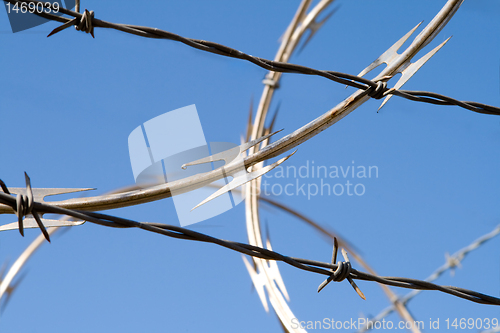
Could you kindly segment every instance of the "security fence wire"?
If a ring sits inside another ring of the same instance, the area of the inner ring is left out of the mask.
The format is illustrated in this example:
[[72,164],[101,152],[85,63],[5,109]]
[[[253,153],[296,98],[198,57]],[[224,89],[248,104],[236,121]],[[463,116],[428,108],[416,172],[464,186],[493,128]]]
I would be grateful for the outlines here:
[[[359,76],[327,70],[320,70],[300,65],[270,60],[250,55],[230,47],[214,42],[188,38],[163,30],[150,27],[114,23],[94,18],[94,11],[85,10],[83,14],[60,7],[56,9],[61,13],[73,17],[72,19],[48,13],[36,11],[32,13],[44,18],[64,23],[63,25],[53,30],[48,36],[53,35],[71,26],[75,26],[77,30],[89,33],[94,37],[94,28],[108,28],[147,38],[164,39],[177,41],[196,49],[227,57],[245,60],[265,69],[276,72],[291,73],[320,76],[341,84],[364,90],[369,97],[380,99],[390,95],[394,95],[415,101],[439,105],[455,105],[474,112],[495,115],[500,115],[500,108],[472,101],[462,101],[437,93],[422,91],[399,90],[387,87],[387,80],[392,77],[387,77],[380,81],[376,82]],[[28,6],[31,2],[35,5],[40,4],[47,8],[55,9],[54,4],[47,2],[36,1],[2,0],[9,3]]]
[[[137,228],[174,238],[217,244],[225,248],[251,256],[267,260],[281,261],[287,264],[303,270],[328,276],[327,281],[341,282],[345,279],[349,280],[360,296],[363,294],[353,284],[352,279],[376,282],[397,287],[419,290],[435,290],[481,304],[500,305],[500,299],[467,289],[451,286],[442,286],[426,281],[400,277],[380,277],[353,269],[345,253],[344,254],[345,261],[336,263],[329,263],[286,256],[271,250],[243,243],[225,240],[214,237],[185,228],[161,223],[146,223],[95,212],[72,210],[54,206],[34,201],[29,177],[25,174],[27,182],[27,195],[18,194],[16,198],[11,194],[5,183],[0,180],[0,186],[5,193],[0,193],[0,203],[10,206],[18,217],[19,229],[23,234],[23,218],[30,214],[36,217],[48,213],[65,215],[107,227],[122,228]],[[50,241],[48,234],[44,229],[43,223],[39,222],[39,226],[48,241]],[[334,254],[338,249],[334,247]]]

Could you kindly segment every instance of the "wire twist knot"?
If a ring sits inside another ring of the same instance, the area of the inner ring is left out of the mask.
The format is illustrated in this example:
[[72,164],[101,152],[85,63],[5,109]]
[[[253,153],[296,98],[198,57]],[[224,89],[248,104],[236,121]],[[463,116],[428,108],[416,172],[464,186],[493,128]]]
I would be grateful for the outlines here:
[[33,205],[34,201],[33,200],[33,195],[31,190],[30,188],[27,195],[19,194],[17,194],[16,199],[16,207],[14,207],[14,210],[19,220],[22,220],[26,216],[32,213]]
[[332,275],[332,280],[336,282],[340,282],[346,279],[350,274],[352,269],[352,264],[348,261],[344,261],[342,262],[338,262],[337,264],[337,268]]
[[[24,227],[23,220],[27,215],[31,214],[37,223],[45,238],[50,242],[50,237],[45,227],[39,214],[33,209],[35,203],[33,193],[29,176],[25,173],[26,189],[26,194],[17,194],[16,199],[15,205],[11,206],[18,218],[18,224],[19,230],[21,235],[24,236]],[[4,182],[0,179],[0,186],[3,191],[7,194],[11,195],[11,194]]]
[[91,34],[93,38],[95,38],[94,33],[93,18],[94,20],[94,11],[89,12],[86,8],[84,12],[80,17],[76,17],[68,21],[62,25],[54,29],[47,37],[49,37],[59,32],[64,30],[73,25],[76,30],[85,32]]
[[368,96],[369,96],[375,99],[380,99],[384,97],[384,94],[387,89],[387,82],[382,81],[378,81],[376,87],[372,86],[366,90]]
[[334,239],[334,244],[332,258],[332,264],[337,266],[335,270],[331,269],[330,270],[332,274],[323,282],[322,282],[318,288],[318,293],[332,281],[336,282],[340,282],[347,279],[351,285],[358,294],[362,299],[366,299],[364,295],[354,281],[350,275],[352,270],[352,266],[350,261],[345,250],[341,249],[345,261],[339,262],[336,261],[338,249],[338,242],[335,236]]
[[94,28],[92,22],[92,21],[94,17],[94,11],[90,11],[90,13],[86,8],[85,10],[81,17],[80,21],[78,25],[75,25],[75,29],[79,31],[82,31],[86,33],[90,33],[94,38]]

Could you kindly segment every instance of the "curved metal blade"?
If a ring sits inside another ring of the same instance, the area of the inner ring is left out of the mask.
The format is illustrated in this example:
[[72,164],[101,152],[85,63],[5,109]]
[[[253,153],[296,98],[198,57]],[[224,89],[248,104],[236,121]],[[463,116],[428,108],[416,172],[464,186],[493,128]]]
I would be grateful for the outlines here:
[[255,140],[250,141],[240,145],[241,146],[235,147],[230,149],[210,156],[193,161],[182,165],[182,169],[186,169],[189,166],[219,161],[224,161],[226,165],[233,161],[239,155],[250,148],[260,143],[268,138],[273,135],[282,131],[283,129],[263,136]]
[[[34,202],[45,202],[44,197],[62,194],[74,193],[84,191],[95,190],[95,188],[32,188],[33,198]],[[27,194],[26,187],[22,188],[9,188],[9,191],[13,194],[20,194],[25,195]]]
[[[75,221],[67,221],[59,220],[45,219],[41,218],[42,224],[47,228],[54,227],[73,226],[83,225],[86,222],[81,220]],[[39,227],[36,221],[33,217],[26,217],[23,222],[24,228],[37,228]],[[18,222],[11,223],[0,226],[0,231],[14,230],[18,230]],[[31,214],[27,216],[32,216]]]
[[[433,56],[452,38],[450,37],[445,41],[429,52],[417,61],[408,65],[401,73],[403,74],[393,88],[394,89],[400,89],[419,69]],[[380,110],[388,101],[393,95],[388,95],[380,106],[378,110]]]
[[233,180],[226,185],[222,187],[214,193],[197,205],[191,211],[210,201],[215,198],[236,188],[244,184],[260,177],[285,161],[293,155],[296,151],[272,164],[265,167],[249,173],[245,172],[244,174],[234,175]]
[[423,22],[422,21],[400,39],[387,50],[373,62],[357,75],[361,77],[365,75],[380,65],[384,63],[388,65],[394,61],[400,54],[396,53],[408,39]]

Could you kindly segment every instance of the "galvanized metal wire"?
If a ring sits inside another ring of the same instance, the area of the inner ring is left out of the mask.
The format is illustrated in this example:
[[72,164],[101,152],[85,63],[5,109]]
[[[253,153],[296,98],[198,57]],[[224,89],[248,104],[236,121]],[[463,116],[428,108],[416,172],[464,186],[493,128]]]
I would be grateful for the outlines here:
[[[213,243],[253,257],[268,260],[282,261],[297,268],[329,276],[327,280],[340,281],[347,278],[350,282],[354,279],[378,282],[387,285],[415,289],[410,295],[416,295],[422,290],[436,290],[479,303],[499,305],[500,299],[461,288],[435,285],[428,279],[424,281],[393,277],[383,277],[354,270],[348,261],[331,264],[304,259],[288,257],[262,247],[219,239],[184,228],[158,223],[143,223],[98,213],[64,209],[24,198],[17,199],[15,207],[11,205],[7,187],[0,180],[0,185],[6,194],[0,193],[0,202],[10,206],[18,215],[21,228],[23,215],[53,213],[64,214],[108,227],[127,228],[134,227],[176,238]],[[368,80],[362,77],[338,72],[320,70],[280,61],[274,61],[252,56],[223,45],[207,41],[192,39],[154,28],[112,23],[93,18],[95,12],[86,10],[81,14],[78,7],[75,12],[60,7],[61,12],[74,18],[71,19],[44,13],[39,15],[65,24],[53,30],[49,36],[59,32],[73,25],[79,30],[94,35],[94,27],[109,28],[148,38],[174,40],[203,51],[248,61],[258,66],[274,72],[303,74],[320,76],[339,83],[363,90],[362,94],[378,100],[389,95],[396,95],[411,100],[439,105],[455,105],[479,113],[500,115],[500,108],[474,102],[466,102],[431,92],[388,89],[386,81],[392,77],[383,78],[378,81]],[[265,85],[276,89],[279,80],[274,80],[272,76],[266,76]],[[40,3],[40,1],[25,1],[3,0],[10,3]],[[451,267],[456,262],[451,259],[463,260],[452,255],[448,263]],[[394,306],[402,301],[403,306],[409,300],[395,299]],[[341,279],[336,278],[334,271],[343,273]],[[40,227],[44,232],[43,223]],[[348,266],[348,270],[341,269]],[[48,233],[44,236],[48,239]]]
[[[291,63],[275,61],[253,56],[227,46],[214,42],[184,37],[164,30],[150,27],[112,23],[94,18],[94,13],[86,11],[83,14],[60,7],[58,11],[74,18],[71,19],[44,12],[35,14],[47,19],[65,23],[48,34],[50,36],[67,28],[72,25],[78,26],[78,30],[82,30],[93,35],[94,27],[113,29],[142,37],[177,41],[199,50],[220,55],[227,57],[245,60],[265,69],[276,72],[301,74],[318,76],[359,89],[365,90],[366,94],[372,98],[379,99],[390,95],[394,95],[415,101],[439,105],[455,105],[471,111],[485,114],[500,115],[500,108],[472,101],[462,101],[437,93],[422,91],[399,90],[387,87],[385,82],[376,82],[359,76],[333,71],[316,69]],[[37,1],[2,0],[13,4],[28,3],[43,4],[45,2]]]
[[[201,242],[212,243],[237,252],[262,259],[280,261],[297,268],[319,274],[330,276],[338,269],[339,265],[350,265],[345,262],[335,264],[306,259],[290,257],[268,249],[243,243],[225,240],[217,238],[185,228],[161,223],[145,223],[100,213],[79,211],[66,209],[38,202],[32,202],[32,211],[42,215],[48,213],[59,214],[73,217],[107,227],[122,228],[137,228],[174,238]],[[377,282],[382,284],[404,288],[420,290],[435,290],[481,304],[500,305],[500,299],[477,292],[462,288],[451,286],[442,286],[426,281],[400,277],[382,277],[362,272],[352,268],[347,278],[360,280]],[[16,206],[16,198],[8,193],[8,188],[1,182],[3,190],[7,189],[7,193],[0,193],[0,202],[9,206],[14,210]]]

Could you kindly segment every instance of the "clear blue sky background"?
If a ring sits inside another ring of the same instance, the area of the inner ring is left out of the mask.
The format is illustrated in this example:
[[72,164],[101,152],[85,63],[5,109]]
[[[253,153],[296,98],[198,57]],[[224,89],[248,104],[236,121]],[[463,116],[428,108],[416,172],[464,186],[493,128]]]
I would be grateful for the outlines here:
[[[0,177],[11,187],[24,186],[23,170],[29,173],[34,187],[96,187],[93,196],[134,183],[126,140],[133,129],[149,119],[187,105],[196,104],[207,140],[237,142],[245,129],[250,100],[260,96],[265,71],[249,63],[205,53],[172,41],[150,40],[111,30],[95,29],[95,39],[72,28],[47,39],[46,35],[59,23],[49,23],[25,32],[12,34],[4,9],[0,10],[0,120],[2,135],[0,142]],[[338,123],[299,147],[298,151],[286,164],[298,167],[310,163],[327,166],[378,166],[379,178],[349,180],[366,186],[364,196],[279,196],[275,197],[341,234],[353,243],[380,275],[425,278],[445,261],[445,252],[453,253],[500,224],[500,189],[500,117],[477,114],[457,107],[441,107],[394,98],[377,114],[380,101],[371,100]],[[0,318],[1,332],[278,332],[281,326],[273,313],[265,313],[239,254],[213,245],[172,239],[138,230],[119,230],[86,224],[54,237],[52,244],[44,245],[23,271],[28,273]],[[215,41],[263,58],[274,58],[279,40],[300,1],[159,1],[137,2],[84,0],[81,7],[95,11],[97,19],[156,27],[189,37]],[[451,41],[413,77],[404,88],[437,92],[461,99],[500,106],[499,68],[500,64],[500,1],[466,0],[449,24],[421,55],[452,35]],[[429,22],[446,1],[338,0],[340,9],[292,62],[313,67],[357,74],[420,21]],[[315,290],[324,277],[279,264],[291,301],[290,306],[299,320],[347,319],[376,314],[390,303],[375,283],[358,282],[367,299],[363,302],[346,282],[330,285],[319,295]],[[286,135],[330,109],[355,90],[322,78],[286,74],[271,106],[281,102],[277,125]],[[331,246],[313,230],[283,212],[262,205],[262,218],[269,226],[274,250],[291,256],[327,261],[331,258]],[[448,272],[436,282],[500,296],[500,239],[495,239],[467,257],[453,278]],[[423,292],[408,305],[417,320],[440,319],[442,326],[446,318],[500,318],[500,307],[480,305],[437,292]],[[227,213],[191,227],[195,230],[230,240],[247,242],[243,204]],[[131,219],[179,225],[171,198],[166,200],[111,212]],[[30,229],[23,239],[16,230],[0,234],[0,262],[12,262],[40,232]],[[14,222],[14,216],[0,216],[0,223]],[[267,179],[285,185],[291,179]],[[332,185],[347,179],[324,179]],[[394,289],[399,296],[409,291]]]

